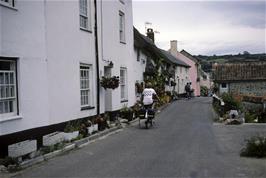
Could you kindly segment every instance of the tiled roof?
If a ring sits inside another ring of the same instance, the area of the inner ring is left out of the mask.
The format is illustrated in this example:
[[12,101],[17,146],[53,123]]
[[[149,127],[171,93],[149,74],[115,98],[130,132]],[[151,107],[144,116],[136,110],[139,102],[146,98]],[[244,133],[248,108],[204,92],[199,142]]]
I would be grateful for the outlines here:
[[218,64],[213,66],[214,70],[214,80],[218,82],[221,81],[237,81],[256,80],[266,80],[266,62],[250,62],[248,63],[238,63],[222,64]]

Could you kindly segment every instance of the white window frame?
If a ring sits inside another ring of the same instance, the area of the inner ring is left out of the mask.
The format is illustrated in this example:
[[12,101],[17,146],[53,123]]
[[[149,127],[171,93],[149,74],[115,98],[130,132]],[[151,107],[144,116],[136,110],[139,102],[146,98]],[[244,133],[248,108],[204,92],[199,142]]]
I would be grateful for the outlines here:
[[[6,62],[10,63],[10,70],[0,70],[0,121],[3,119],[9,118],[13,116],[17,116],[18,114],[18,109],[17,105],[18,101],[17,93],[16,68],[17,68],[16,61],[14,60],[8,60],[0,59],[0,62]],[[11,110],[12,107],[12,112]]]
[[119,11],[119,37],[120,43],[126,43],[125,30],[125,14],[121,11]]
[[[90,0],[79,0],[79,19],[80,29],[88,31],[91,31],[91,2]],[[84,21],[84,22],[82,21],[83,19]]]
[[81,63],[80,66],[79,70],[80,84],[80,100],[81,110],[88,109],[89,109],[93,107],[93,85],[92,78],[93,80],[92,71],[92,65],[86,64]]
[[16,0],[0,0],[0,5],[4,5],[5,6],[14,8],[16,4]]
[[[127,68],[123,67],[121,67],[120,70],[120,94],[121,92],[120,97],[122,102],[125,101],[129,100],[128,99],[127,84]],[[123,73],[124,75],[124,76],[122,75]]]

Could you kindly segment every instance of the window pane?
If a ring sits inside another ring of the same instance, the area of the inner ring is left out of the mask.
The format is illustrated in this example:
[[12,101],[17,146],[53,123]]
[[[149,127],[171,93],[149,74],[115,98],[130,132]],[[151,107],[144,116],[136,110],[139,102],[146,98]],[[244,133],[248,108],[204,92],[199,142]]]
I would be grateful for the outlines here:
[[5,97],[5,88],[6,87],[2,86],[0,88],[0,99],[6,98]]
[[0,61],[0,70],[10,70],[10,62],[2,61]]
[[10,97],[9,92],[9,87],[5,87],[5,90],[6,98]]
[[10,83],[9,78],[9,73],[5,73],[5,78],[4,82],[5,84],[9,84]]
[[8,101],[5,101],[4,104],[4,112],[7,113],[9,112],[9,105]]
[[10,89],[10,93],[11,97],[15,97],[14,86],[11,86]]
[[0,102],[0,114],[4,113],[4,103],[2,102]]
[[0,71],[0,84],[4,84],[4,73],[1,73]]
[[13,112],[13,101],[9,101],[9,112]]
[[10,84],[14,84],[14,73],[10,73]]

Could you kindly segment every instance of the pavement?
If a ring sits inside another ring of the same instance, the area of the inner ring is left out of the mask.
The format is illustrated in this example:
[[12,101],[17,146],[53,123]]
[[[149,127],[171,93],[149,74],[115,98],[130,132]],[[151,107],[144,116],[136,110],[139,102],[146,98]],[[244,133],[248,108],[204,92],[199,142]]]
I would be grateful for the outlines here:
[[266,125],[244,125],[232,126],[217,124],[213,124],[213,115],[211,107],[211,98],[203,98],[199,97],[188,100],[181,100],[175,101],[157,115],[156,116],[154,128],[146,129],[144,127],[139,128],[138,122],[133,123],[122,131],[115,134],[109,137],[103,137],[99,140],[87,145],[31,167],[12,175],[11,177],[189,177],[193,178],[212,177],[266,177],[266,159],[244,158],[239,156],[240,149],[244,146],[244,140],[249,137],[258,134],[266,136]]

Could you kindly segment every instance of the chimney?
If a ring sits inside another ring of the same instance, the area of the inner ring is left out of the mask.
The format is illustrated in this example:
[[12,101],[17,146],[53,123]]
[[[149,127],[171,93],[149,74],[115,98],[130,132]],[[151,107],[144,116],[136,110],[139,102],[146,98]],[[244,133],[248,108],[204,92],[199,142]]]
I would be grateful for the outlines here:
[[154,44],[154,32],[152,28],[148,28],[147,31],[147,37],[149,37],[153,42]]
[[173,55],[177,55],[177,51],[178,53],[177,48],[177,40],[171,40],[170,43],[170,53]]

